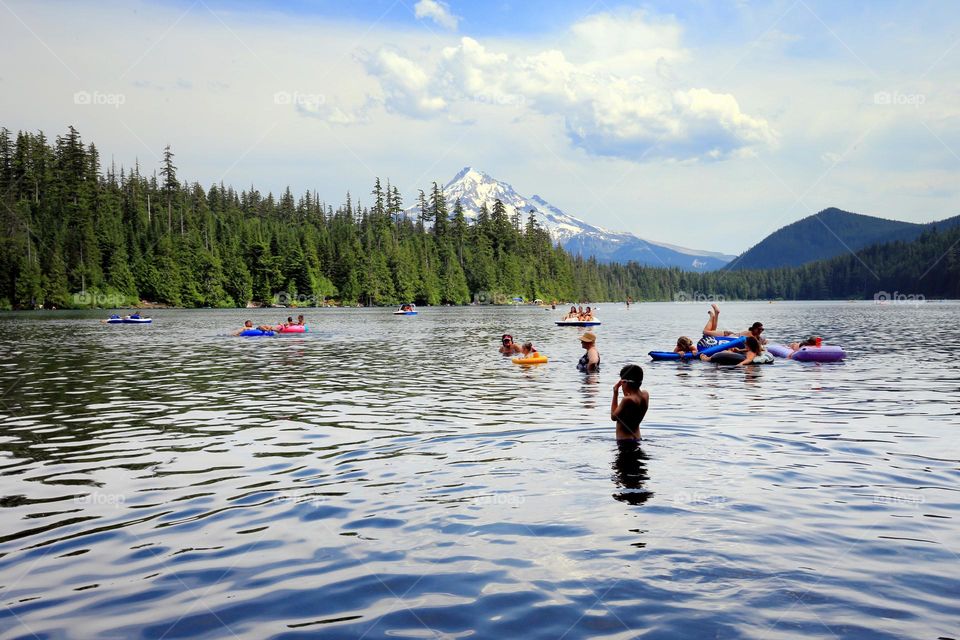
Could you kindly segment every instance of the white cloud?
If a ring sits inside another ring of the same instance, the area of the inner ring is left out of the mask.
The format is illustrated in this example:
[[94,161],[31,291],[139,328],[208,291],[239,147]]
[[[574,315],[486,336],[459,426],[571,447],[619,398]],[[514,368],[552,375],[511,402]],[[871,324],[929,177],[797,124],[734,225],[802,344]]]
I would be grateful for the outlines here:
[[419,19],[426,18],[430,19],[438,25],[447,29],[456,30],[460,18],[451,13],[447,4],[438,0],[419,0],[414,7],[415,16]]
[[420,118],[427,117],[444,111],[448,103],[443,97],[431,94],[432,79],[422,67],[412,60],[392,50],[381,49],[367,61],[367,71],[379,79],[386,106],[389,110]]
[[462,120],[463,105],[479,103],[512,108],[561,121],[570,143],[592,154],[629,159],[716,160],[775,146],[778,134],[765,119],[743,113],[735,96],[702,88],[680,86],[665,69],[688,58],[687,52],[680,46],[680,29],[673,23],[654,23],[638,12],[625,17],[606,14],[592,16],[574,25],[564,50],[553,49],[522,55],[492,51],[473,38],[463,37],[457,45],[444,48],[433,67],[382,48],[366,68],[379,80],[388,110],[418,118],[442,115],[451,120]]

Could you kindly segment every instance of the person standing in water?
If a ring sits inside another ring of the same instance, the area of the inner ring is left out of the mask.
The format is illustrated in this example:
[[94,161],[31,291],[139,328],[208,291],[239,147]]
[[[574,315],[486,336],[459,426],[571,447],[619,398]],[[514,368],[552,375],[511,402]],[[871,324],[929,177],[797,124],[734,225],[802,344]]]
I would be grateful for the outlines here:
[[[639,427],[648,409],[649,403],[649,393],[641,389],[643,377],[643,369],[637,365],[627,365],[620,370],[620,380],[614,385],[611,407],[611,420],[616,421],[616,438],[619,443],[635,443],[641,439]],[[623,399],[618,395],[623,391]]]
[[591,373],[599,371],[600,361],[600,355],[596,347],[596,335],[591,332],[586,332],[580,336],[581,347],[586,351],[578,362],[577,369],[583,372]]

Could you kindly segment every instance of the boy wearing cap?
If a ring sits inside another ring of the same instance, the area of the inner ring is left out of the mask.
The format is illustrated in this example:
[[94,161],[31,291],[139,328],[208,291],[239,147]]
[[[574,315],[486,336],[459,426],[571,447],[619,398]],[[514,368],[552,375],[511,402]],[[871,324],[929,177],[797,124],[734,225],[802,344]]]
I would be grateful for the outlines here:
[[598,372],[600,363],[600,355],[595,345],[596,341],[596,336],[591,332],[586,332],[580,336],[581,347],[586,350],[585,354],[580,358],[577,365],[577,369],[583,372]]
[[[618,442],[635,442],[641,439],[639,427],[646,414],[649,403],[649,393],[640,388],[643,380],[643,369],[637,365],[627,365],[620,371],[620,379],[613,388],[613,395],[611,407],[611,419],[616,422],[616,438]],[[622,388],[623,396],[622,401],[618,395]]]

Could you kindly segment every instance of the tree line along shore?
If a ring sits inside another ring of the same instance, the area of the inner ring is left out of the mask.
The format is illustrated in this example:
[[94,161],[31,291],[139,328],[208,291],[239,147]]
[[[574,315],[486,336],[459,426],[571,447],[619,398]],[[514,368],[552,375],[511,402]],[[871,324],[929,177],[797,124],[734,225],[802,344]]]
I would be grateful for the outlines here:
[[556,245],[531,214],[509,216],[499,200],[469,221],[458,201],[448,203],[436,182],[417,196],[414,216],[407,216],[398,186],[377,178],[362,205],[349,194],[336,208],[309,191],[296,198],[288,187],[279,197],[250,188],[240,191],[221,183],[206,187],[181,180],[169,146],[156,168],[104,166],[95,144],[85,144],[75,128],[51,141],[42,133],[0,131],[0,216],[4,229],[0,244],[0,308],[132,307],[144,301],[171,307],[322,306],[393,305],[405,302],[432,305],[523,300],[572,301],[738,299],[837,299],[874,297],[879,290],[912,292],[940,298],[960,298],[960,229],[928,233],[913,242],[874,246],[846,256],[790,268],[699,273],[631,264],[606,264],[572,255]]

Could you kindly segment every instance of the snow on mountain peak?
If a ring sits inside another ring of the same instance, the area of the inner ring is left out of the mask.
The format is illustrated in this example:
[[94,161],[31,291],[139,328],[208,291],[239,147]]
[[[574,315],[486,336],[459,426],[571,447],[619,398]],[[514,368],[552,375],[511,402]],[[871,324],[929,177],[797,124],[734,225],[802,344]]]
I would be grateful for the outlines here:
[[[471,166],[464,166],[442,189],[449,208],[459,199],[467,219],[474,219],[484,206],[491,212],[497,199],[503,203],[509,218],[519,213],[523,221],[532,212],[539,225],[549,233],[553,241],[576,253],[590,253],[605,261],[616,260],[621,261],[634,260],[659,266],[679,266],[696,270],[717,268],[729,260],[721,258],[720,254],[696,251],[644,240],[630,233],[614,232],[590,224],[564,212],[538,195],[527,197],[520,194],[509,184],[498,180],[486,173]],[[406,213],[414,218],[418,215],[417,206],[407,208]],[[700,257],[708,258],[706,262],[695,259]]]

